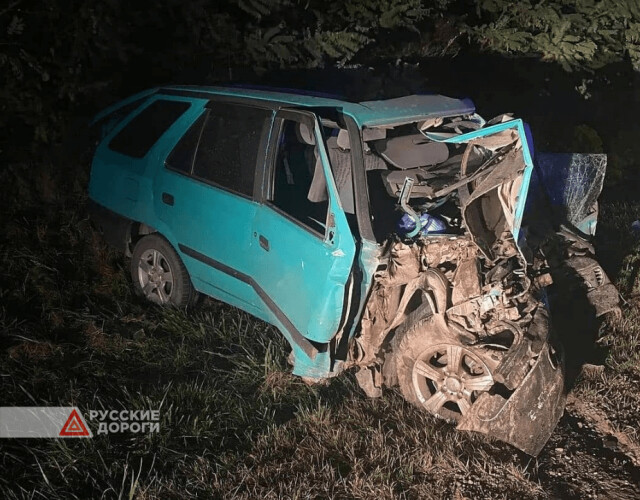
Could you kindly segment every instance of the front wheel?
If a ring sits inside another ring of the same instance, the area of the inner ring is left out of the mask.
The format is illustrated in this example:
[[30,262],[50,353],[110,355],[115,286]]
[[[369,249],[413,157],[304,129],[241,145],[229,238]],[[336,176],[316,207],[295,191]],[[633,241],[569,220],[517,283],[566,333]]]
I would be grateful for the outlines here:
[[494,385],[492,371],[497,364],[485,350],[472,346],[463,345],[448,329],[440,317],[433,315],[414,324],[401,333],[394,351],[397,379],[403,396],[411,403],[447,420],[458,421],[468,412],[480,393],[487,391]]
[[131,262],[131,275],[135,291],[139,295],[156,304],[183,307],[190,305],[194,301],[196,294],[191,283],[190,278],[184,265],[172,246],[163,238],[156,234],[151,234],[138,241],[134,249]]

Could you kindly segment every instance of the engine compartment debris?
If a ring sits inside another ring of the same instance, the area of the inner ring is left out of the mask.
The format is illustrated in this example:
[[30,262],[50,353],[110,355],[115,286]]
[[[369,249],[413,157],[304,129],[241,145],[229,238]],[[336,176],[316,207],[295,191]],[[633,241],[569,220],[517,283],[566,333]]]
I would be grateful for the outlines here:
[[[532,170],[527,161],[526,139],[517,127],[477,136],[485,124],[473,115],[418,124],[419,135],[406,126],[387,129],[385,139],[374,141],[368,146],[379,153],[389,167],[380,176],[384,189],[372,194],[374,217],[384,250],[351,353],[352,363],[359,367],[358,381],[369,395],[381,395],[381,385],[399,385],[405,398],[430,412],[457,423],[458,429],[480,432],[503,440],[532,455],[538,455],[562,415],[566,396],[562,346],[552,331],[546,289],[555,282],[569,290],[582,289],[593,306],[596,318],[618,308],[618,293],[595,259],[587,237],[564,227],[555,232],[549,219],[524,223],[522,210]],[[595,231],[594,211],[583,202],[573,221],[586,219],[590,231]],[[600,185],[583,187],[593,205],[600,190],[602,175],[591,176]],[[492,123],[508,123],[511,117],[503,115]],[[397,196],[395,210],[390,210],[392,197]],[[393,215],[400,221],[395,224],[390,220]],[[538,237],[525,238],[530,231]],[[531,199],[544,198],[539,193]]]

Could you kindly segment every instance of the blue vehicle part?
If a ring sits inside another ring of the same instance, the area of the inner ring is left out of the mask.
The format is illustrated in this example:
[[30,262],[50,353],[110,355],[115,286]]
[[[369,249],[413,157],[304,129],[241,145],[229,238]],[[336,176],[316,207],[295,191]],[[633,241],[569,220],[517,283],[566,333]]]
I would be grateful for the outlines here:
[[[153,175],[153,210],[155,217],[167,230],[169,240],[179,252],[191,277],[194,287],[199,291],[237,306],[263,319],[268,316],[268,310],[253,283],[245,277],[250,276],[250,249],[251,241],[250,224],[257,212],[258,203],[245,196],[232,193],[218,186],[166,167],[163,161],[158,161],[159,167]],[[159,156],[162,160],[167,157],[186,129],[201,116],[208,101],[202,100],[185,120],[179,135],[167,142]],[[170,204],[165,200],[165,196],[170,196]]]
[[[328,376],[331,366],[330,357],[325,345],[335,333],[341,320],[345,284],[350,274],[355,253],[355,244],[339,201],[333,181],[328,182],[330,214],[326,238],[309,241],[309,234],[290,222],[266,214],[270,209],[256,202],[164,168],[164,160],[186,130],[202,113],[207,100],[149,93],[146,102],[114,127],[100,143],[93,162],[89,192],[92,202],[134,222],[140,222],[156,230],[170,242],[182,259],[197,290],[241,308],[262,319],[278,326],[293,347],[296,361],[295,373],[316,378]],[[132,158],[109,149],[108,144],[135,116],[158,99],[180,100],[191,103],[190,109],[174,123],[142,158]],[[271,262],[266,262],[253,252],[261,246],[251,229],[252,225],[272,235]],[[297,259],[307,268],[306,272],[291,273],[289,267]],[[331,179],[326,152],[321,148],[320,152],[324,173]],[[300,277],[303,282],[284,284],[282,276]],[[303,294],[297,293],[301,286],[316,293]],[[324,290],[316,285],[326,281],[329,285]],[[165,196],[170,197],[171,205],[166,203]],[[321,138],[317,123],[315,133]],[[256,265],[261,259],[264,265]]]
[[[550,153],[537,152],[535,168],[532,178],[531,187],[532,201],[542,191],[551,205],[556,223],[563,224],[568,223],[585,235],[590,236],[595,235],[597,220],[597,200],[602,190],[607,164],[606,154]],[[527,211],[531,209],[528,202]]]
[[269,203],[261,205],[254,220],[252,250],[253,274],[257,282],[278,306],[296,330],[317,346],[318,352],[313,359],[294,344],[294,374],[316,378],[329,376],[331,368],[330,353],[326,352],[327,345],[339,330],[344,314],[345,287],[352,271],[356,249],[353,236],[340,202],[336,186],[331,173],[329,159],[323,143],[319,124],[314,115],[308,112],[294,112],[313,123],[315,140],[328,191],[328,214],[324,237],[294,222],[277,208]]
[[[355,196],[362,238],[357,248],[331,175],[327,153],[322,146],[319,153],[329,192],[329,215],[324,239],[320,239],[288,221],[267,204],[235,196],[220,189],[188,179],[195,187],[180,186],[180,174],[167,172],[162,164],[167,155],[187,129],[203,111],[205,104],[215,97],[267,102],[272,106],[333,107],[342,111],[352,135],[354,127],[390,125],[433,116],[449,116],[474,113],[475,109],[470,102],[438,96],[418,96],[359,104],[318,97],[245,89],[174,87],[166,89],[152,89],[131,97],[100,113],[95,121],[107,118],[128,105],[139,107],[112,129],[99,147],[94,161],[89,192],[92,200],[117,214],[155,229],[168,239],[184,261],[197,289],[246,310],[278,327],[293,346],[296,362],[294,373],[314,377],[324,377],[336,372],[327,346],[341,328],[348,328],[348,337],[352,337],[357,328],[356,320],[345,326],[345,287],[354,270],[354,258],[360,274],[354,285],[359,288],[351,315],[360,318],[379,258],[379,249],[372,238],[368,218],[362,210],[366,205],[366,195]],[[135,115],[159,98],[180,100],[192,103],[190,109],[168,129],[143,158],[134,159],[109,150],[107,144]],[[197,225],[187,217],[179,224],[164,211],[162,195],[170,185],[176,205],[186,203],[197,212],[199,202],[214,196],[234,206],[228,214],[212,208]],[[518,125],[520,121],[513,121],[453,138],[445,142],[462,141]],[[217,237],[236,252],[209,255],[208,242]],[[240,236],[237,229],[248,221],[252,220],[252,230]],[[264,252],[259,234],[270,243],[271,252]],[[313,296],[301,297],[300,287],[312,291]],[[353,184],[363,190],[367,184],[361,179]],[[314,120],[314,133],[320,138],[319,124]],[[249,254],[252,266],[241,263],[243,251],[245,262]],[[291,241],[289,248],[280,248],[280,241]],[[223,226],[218,232],[210,227],[216,224]],[[297,278],[298,269],[306,270]],[[365,175],[357,170],[354,176]]]
[[187,94],[201,98],[211,98],[217,96],[248,99],[256,101],[266,101],[272,103],[282,103],[280,107],[311,108],[329,108],[338,109],[345,115],[351,116],[360,127],[365,125],[371,127],[404,123],[432,117],[440,116],[444,117],[475,113],[475,107],[472,101],[468,99],[459,99],[438,95],[414,95],[377,101],[369,101],[357,103],[305,94],[295,94],[278,91],[257,90],[246,88],[216,87],[186,86],[172,86],[155,90],[161,92],[165,95],[183,95]]
[[[431,234],[442,234],[446,233],[448,227],[445,221],[440,217],[424,212],[419,215],[420,222],[420,226],[417,228],[419,233],[425,236]],[[412,217],[408,214],[403,214],[397,225],[398,233],[402,236],[411,237],[416,235],[416,224]]]
[[[238,277],[248,276],[241,262],[248,262],[249,229],[244,234],[245,241],[240,241],[238,227],[252,220],[257,207],[256,203],[164,168],[164,160],[186,130],[203,112],[208,100],[162,95],[147,91],[150,98],[140,109],[132,113],[111,130],[98,147],[93,164],[89,189],[90,199],[97,204],[132,221],[143,223],[156,230],[168,240],[181,257],[191,277],[196,290],[241,308],[266,321],[277,323],[251,283]],[[137,159],[112,151],[107,144],[140,112],[157,99],[180,100],[190,102],[191,108],[170,127],[143,158]],[[169,206],[163,201],[163,193],[170,194],[173,205]],[[114,106],[101,115],[106,116],[121,106]],[[316,351],[310,343],[307,349],[310,354]],[[210,248],[215,242],[219,243],[217,251]],[[235,250],[221,255],[225,248]],[[126,102],[136,101],[137,95]],[[220,263],[227,259],[227,266]]]

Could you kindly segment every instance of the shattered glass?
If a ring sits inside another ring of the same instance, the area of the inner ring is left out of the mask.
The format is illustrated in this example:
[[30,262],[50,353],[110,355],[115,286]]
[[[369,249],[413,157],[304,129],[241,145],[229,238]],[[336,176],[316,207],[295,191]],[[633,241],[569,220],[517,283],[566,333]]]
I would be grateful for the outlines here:
[[537,182],[538,186],[532,185],[532,191],[541,185],[546,193],[560,223],[568,222],[583,233],[587,235],[594,235],[597,221],[597,199],[602,189],[607,165],[607,158],[605,154],[555,153],[537,153],[535,173],[532,179],[532,184]]

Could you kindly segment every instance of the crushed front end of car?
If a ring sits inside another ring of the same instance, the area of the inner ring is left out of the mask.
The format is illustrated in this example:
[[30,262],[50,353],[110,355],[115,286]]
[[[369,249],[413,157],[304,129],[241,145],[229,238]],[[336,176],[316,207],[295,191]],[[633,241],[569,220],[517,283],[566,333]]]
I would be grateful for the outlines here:
[[[594,258],[588,238],[595,230],[594,203],[599,193],[607,159],[582,157],[582,167],[595,175],[552,177],[554,158],[546,155],[544,168],[535,167],[527,125],[504,114],[488,123],[474,114],[385,128],[383,133],[364,133],[365,150],[384,159],[386,166],[368,170],[370,190],[378,181],[379,191],[370,193],[375,218],[379,225],[388,220],[382,253],[358,332],[351,346],[351,363],[359,367],[357,378],[362,388],[372,396],[380,395],[382,385],[399,386],[404,398],[438,416],[456,422],[459,430],[475,431],[503,440],[531,455],[538,455],[562,415],[567,391],[562,346],[551,325],[548,288],[556,280],[583,291],[595,318],[618,308],[618,293]],[[572,207],[580,206],[580,214],[560,209],[570,197]],[[390,214],[390,203],[385,194],[395,202]],[[376,138],[367,144],[367,136]]]

